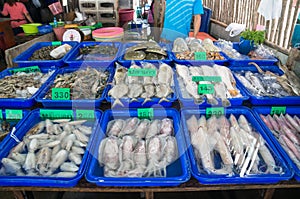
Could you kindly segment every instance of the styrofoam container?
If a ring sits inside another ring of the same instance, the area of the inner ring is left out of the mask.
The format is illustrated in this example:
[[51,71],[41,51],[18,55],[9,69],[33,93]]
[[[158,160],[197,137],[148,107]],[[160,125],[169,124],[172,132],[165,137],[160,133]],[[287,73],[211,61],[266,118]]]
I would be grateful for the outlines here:
[[69,51],[63,58],[56,60],[34,60],[30,61],[29,59],[35,51],[43,47],[61,44],[59,45],[68,44],[72,46],[73,49],[76,45],[77,47],[78,42],[38,42],[34,44],[25,51],[13,59],[14,64],[15,63],[19,65],[17,66],[29,66],[38,65],[44,67],[49,67],[53,66],[60,67],[64,66],[64,58],[71,52]]
[[[225,114],[227,118],[232,114],[237,117],[241,115],[244,115],[253,128],[262,136],[265,141],[265,144],[271,153],[275,160],[276,166],[280,166],[282,169],[282,173],[274,174],[256,174],[246,175],[241,178],[239,174],[225,175],[208,174],[198,167],[193,147],[191,144],[191,140],[187,126],[186,121],[194,114],[198,119],[202,115],[206,115],[206,110],[202,109],[198,110],[184,109],[181,112],[181,119],[182,121],[184,134],[186,139],[186,143],[188,148],[189,157],[191,162],[191,167],[192,175],[202,184],[265,184],[276,183],[280,181],[288,180],[293,177],[293,172],[289,169],[286,163],[277,150],[266,134],[263,129],[257,121],[252,112],[249,108],[243,107],[237,107],[233,108],[229,108],[225,109]],[[215,155],[214,161],[216,165],[220,165],[221,161],[220,156]]]
[[132,61],[134,61],[136,63],[147,62],[157,64],[162,62],[167,64],[171,66],[172,66],[172,60],[170,52],[168,50],[166,45],[161,43],[159,43],[160,47],[164,48],[167,54],[167,58],[163,60],[126,60],[124,58],[125,53],[127,48],[134,46],[140,43],[126,43],[124,44],[123,45],[122,50],[119,56],[118,62],[123,66],[126,67],[130,68]]
[[[6,176],[0,175],[0,186],[27,186],[50,187],[71,187],[76,185],[78,181],[82,178],[86,170],[86,166],[88,155],[88,151],[90,150],[91,142],[96,133],[95,130],[99,123],[102,113],[100,110],[95,110],[95,120],[87,121],[86,125],[92,127],[92,134],[90,135],[89,142],[87,146],[84,154],[82,158],[82,161],[77,172],[77,175],[71,178],[61,177],[39,176]],[[36,124],[42,120],[40,117],[40,109],[35,109],[29,113],[28,117],[24,118],[20,123],[19,128],[15,131],[14,135],[21,141],[28,131]],[[7,157],[11,149],[18,144],[15,139],[10,137],[7,143],[4,147],[4,150],[0,152],[0,159]],[[76,113],[73,109],[73,115],[76,120]],[[0,162],[0,168],[2,165]]]
[[[258,73],[258,70],[253,66],[254,67],[248,66],[249,67],[244,66],[246,67],[232,67],[230,68],[233,73],[235,77],[237,82],[241,85],[247,96],[249,96],[249,100],[252,105],[300,105],[300,97],[298,96],[276,97],[260,96],[257,96],[251,93],[236,77],[234,73],[235,72],[237,72],[250,71],[254,73]],[[261,66],[262,70],[266,71],[270,71],[281,76],[282,75],[284,74],[282,70],[280,70],[278,66]]]
[[[261,125],[264,129],[266,133],[274,144],[282,156],[287,162],[290,167],[294,172],[295,175],[294,176],[295,179],[300,182],[300,169],[294,162],[272,133],[271,131],[266,125],[260,117],[259,115],[261,114],[265,116],[271,113],[271,111],[272,107],[268,107],[262,106],[264,107],[253,107],[253,111],[255,116],[257,120]],[[288,107],[290,106],[286,107],[286,113],[292,116],[297,115],[299,118],[300,116],[300,108],[299,106],[293,107]]]
[[[65,63],[72,67],[77,66],[85,66],[83,65],[92,66],[100,66],[98,65],[105,67],[113,66],[114,62],[118,59],[122,46],[122,43],[118,42],[93,42],[85,41],[87,42],[82,42],[74,48],[68,54],[65,59]],[[84,59],[82,59],[76,60],[80,53],[80,49],[89,46],[95,46],[93,45],[109,46],[113,46],[117,48],[118,49],[116,55],[113,57],[105,57],[100,55],[102,54],[94,54],[92,55],[94,60]]]
[[[47,85],[56,74],[57,73],[57,69],[53,68],[38,66],[40,69],[42,73],[47,73],[51,70],[55,71],[54,72],[47,80],[44,84],[41,85],[41,86],[36,93],[29,98],[0,98],[0,107],[5,108],[29,108],[33,106],[36,102],[35,99],[40,93]],[[6,69],[0,73],[0,79],[1,79],[7,76],[11,76],[12,75],[11,72],[12,71],[17,68],[8,68],[10,69]]]
[[131,117],[137,117],[137,110],[132,109],[128,110],[119,110],[108,110],[104,112],[101,122],[97,131],[97,136],[93,141],[93,148],[90,153],[88,161],[89,163],[88,170],[85,176],[88,182],[94,183],[99,186],[165,186],[176,186],[189,180],[190,176],[188,158],[185,149],[185,144],[183,136],[180,127],[180,119],[178,111],[174,109],[154,109],[154,119],[158,119],[169,118],[173,120],[174,132],[178,147],[179,153],[179,158],[165,169],[167,169],[167,177],[104,177],[104,167],[99,165],[97,157],[98,157],[98,149],[101,142],[106,136],[105,134],[108,122],[114,119],[127,119]]
[[[51,87],[54,83],[55,79],[56,76],[60,74],[71,73],[77,71],[77,70],[86,69],[86,66],[81,67],[77,66],[76,67],[74,66],[75,67],[63,68],[58,70],[55,76],[47,84],[36,98],[36,101],[42,103],[44,107],[49,108],[74,108],[78,107],[93,108],[99,108],[101,103],[105,98],[105,95],[106,97],[108,91],[108,87],[106,86],[103,91],[100,98],[96,99],[88,99],[68,100],[60,100],[44,99],[44,98],[48,92],[51,88]],[[91,67],[96,69],[99,70],[104,71],[106,70],[110,72],[107,82],[109,82],[112,80],[114,73],[114,68],[107,68],[107,69],[103,67],[91,66]]]

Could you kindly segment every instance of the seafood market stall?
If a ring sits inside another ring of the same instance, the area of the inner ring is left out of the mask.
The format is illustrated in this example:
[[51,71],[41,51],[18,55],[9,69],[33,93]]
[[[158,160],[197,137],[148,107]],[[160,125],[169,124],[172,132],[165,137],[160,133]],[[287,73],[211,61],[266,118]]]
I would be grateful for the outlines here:
[[[220,41],[219,45],[207,38],[202,41],[177,39],[173,44],[166,44],[149,41],[136,43],[106,42],[84,42],[80,43],[50,42],[38,42],[14,59],[20,66],[8,69],[0,74],[0,103],[2,110],[0,120],[14,120],[16,123],[9,123],[12,129],[3,124],[6,136],[0,143],[0,191],[25,192],[39,191],[62,192],[131,192],[144,193],[146,199],[155,199],[155,193],[164,192],[196,192],[222,190],[262,190],[264,198],[271,198],[276,189],[300,188],[299,178],[300,152],[299,125],[300,80],[292,71],[274,64],[275,59],[271,59],[268,66],[259,59],[242,59],[229,42]],[[55,61],[48,55],[59,48],[65,51]],[[230,60],[230,55],[236,56],[236,60]]]

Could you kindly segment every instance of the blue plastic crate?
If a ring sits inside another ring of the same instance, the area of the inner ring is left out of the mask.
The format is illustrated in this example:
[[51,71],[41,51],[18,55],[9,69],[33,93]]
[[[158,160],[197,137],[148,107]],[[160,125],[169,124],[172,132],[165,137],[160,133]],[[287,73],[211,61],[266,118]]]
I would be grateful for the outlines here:
[[[29,59],[35,51],[43,47],[55,45],[56,42],[38,42],[34,44],[25,51],[13,59],[14,64],[15,63],[19,65],[17,66],[29,66],[38,65],[44,67],[52,67],[50,66],[60,67],[64,66],[65,63],[64,60],[66,57],[70,52],[70,50],[63,58],[56,60],[38,60],[30,61]],[[72,48],[76,47],[78,44],[78,42],[61,42],[60,41],[61,45],[66,44],[68,44],[72,46]]]
[[[154,97],[150,98],[152,99],[143,104],[144,100],[144,98],[138,98],[136,101],[130,102],[131,99],[129,98],[121,98],[120,100],[124,106],[122,107],[122,106],[118,104],[114,107],[119,108],[128,107],[129,108],[148,107],[154,107],[158,108],[165,107],[171,107],[173,103],[174,102],[178,99],[177,94],[175,80],[176,82],[176,78],[175,71],[174,72],[173,78],[174,80],[174,85],[170,87],[173,89],[174,93],[171,94],[170,97],[167,98],[168,101],[164,101],[160,103],[158,103],[160,100],[160,98]],[[113,87],[111,86],[113,85],[109,84],[108,85],[106,96],[106,100],[112,104],[115,102],[115,99],[109,96],[108,95],[109,90]],[[154,63],[153,63],[157,68],[159,65],[160,64]],[[142,62],[135,63],[140,66]],[[113,79],[112,77],[110,83],[112,83]]]
[[[300,105],[300,97],[298,96],[277,97],[269,97],[265,96],[263,97],[254,95],[237,79],[235,75],[236,80],[243,88],[245,92],[249,97],[249,101],[250,101],[252,105]],[[250,71],[254,73],[258,73],[258,70],[253,66],[247,66],[243,67],[232,67],[230,68],[232,72],[237,72]],[[261,66],[262,70],[266,71],[270,71],[274,73],[279,75],[283,75],[284,74],[282,70],[280,70],[278,66]]]
[[[47,67],[43,67],[39,66],[40,69],[42,73],[47,73],[51,70],[54,70],[54,72],[48,79],[45,83],[41,85],[41,86],[36,93],[29,98],[0,98],[0,107],[3,108],[29,108],[33,106],[36,103],[35,98],[35,97],[39,95],[41,91],[45,88],[49,81],[56,75],[57,71],[56,69]],[[12,76],[11,71],[15,69],[16,68],[8,68],[10,69],[6,69],[0,73],[0,79],[4,78],[6,76]]]
[[[278,59],[275,57],[268,59],[250,59],[250,57],[242,54],[243,58],[244,59],[235,59],[228,56],[224,53],[225,56],[229,62],[229,65],[232,66],[240,66],[238,67],[246,66],[249,64],[247,63],[253,62],[257,63],[259,65],[267,66],[274,65],[277,61],[278,63]],[[233,48],[239,52],[239,42],[233,42]]]
[[[266,133],[269,137],[270,139],[276,147],[282,156],[287,162],[290,167],[294,172],[295,174],[294,176],[296,180],[300,182],[300,170],[294,162],[289,156],[288,154],[275,137],[270,130],[262,120],[259,115],[261,114],[263,115],[267,115],[271,113],[271,107],[253,107],[253,111],[255,116],[257,120],[261,125],[264,129]],[[298,107],[286,107],[286,113],[292,116],[297,115],[299,118],[300,116],[300,107],[296,106]]]
[[129,68],[131,65],[132,61],[133,61],[137,64],[143,62],[156,63],[160,63],[162,62],[167,64],[171,66],[172,66],[172,60],[170,52],[168,50],[166,45],[162,43],[159,43],[160,46],[166,50],[167,54],[167,58],[163,60],[126,60],[124,58],[125,53],[127,48],[138,44],[140,43],[125,43],[122,48],[121,53],[120,51],[118,62],[123,66]]
[[[185,108],[192,107],[197,108],[204,107],[208,107],[213,106],[210,104],[208,104],[206,98],[204,98],[205,100],[205,102],[201,104],[195,104],[194,99],[192,98],[184,98],[180,89],[179,82],[176,73],[175,83],[176,91],[178,95],[178,98],[181,103]],[[237,82],[236,87],[240,90],[240,94],[243,96],[239,98],[228,98],[231,104],[231,106],[240,106],[244,103],[243,102],[249,99],[249,97],[244,90],[243,86],[236,80]],[[218,105],[213,105],[215,106],[222,106],[222,102],[221,99],[218,99]]]
[[[65,60],[64,58],[65,63],[72,67],[77,66],[85,66],[83,65],[92,66],[100,66],[98,65],[105,67],[113,66],[114,62],[118,59],[120,55],[119,55],[122,48],[122,43],[118,42],[93,42],[85,41],[87,42],[82,42],[77,45],[76,47],[71,50],[71,52],[66,55]],[[114,46],[119,49],[114,57],[102,57],[100,56],[102,55],[98,54],[93,55],[99,59],[100,60],[94,60],[82,59],[76,60],[79,55],[80,51],[80,49],[89,46],[95,46],[93,45],[110,46]]]
[[[7,122],[10,124],[10,128],[12,131],[14,126],[16,130],[17,129],[20,128],[21,120],[21,119],[19,120],[7,120],[6,115],[5,109],[2,109],[0,113],[1,114],[2,114],[3,118],[2,120]],[[10,136],[11,130],[10,133],[5,138],[0,141],[0,152],[3,151],[4,147],[4,145],[5,147],[7,142],[10,138]],[[22,110],[22,120],[23,118],[27,117],[27,116],[29,112],[28,110]]]
[[[89,141],[84,154],[78,172],[77,170],[77,175],[71,178],[61,177],[39,176],[6,176],[0,175],[0,186],[27,186],[50,187],[71,187],[76,185],[78,181],[82,178],[87,168],[86,165],[87,163],[88,153],[90,149],[92,141],[94,137],[97,132],[95,130],[97,127],[101,118],[102,114],[101,110],[95,110],[95,120],[89,120],[84,124],[93,128],[92,133],[90,136]],[[40,117],[40,109],[36,109],[31,111],[27,117],[22,120],[19,128],[15,132],[15,136],[21,141],[28,131],[36,124],[42,120]],[[0,152],[0,159],[7,157],[11,149],[18,144],[15,139],[11,138],[10,137],[3,151]],[[76,113],[73,109],[73,115],[76,120]],[[0,163],[0,167],[2,167],[2,163]]]
[[[101,103],[105,98],[109,89],[107,85],[102,93],[100,98],[96,99],[90,99],[70,100],[60,100],[44,99],[45,96],[51,88],[52,85],[54,84],[55,78],[58,74],[72,73],[72,72],[83,69],[86,69],[86,66],[82,67],[76,66],[77,67],[72,67],[59,69],[55,76],[47,84],[36,98],[36,101],[42,103],[45,108],[74,108],[78,107],[85,108],[99,108]],[[112,81],[114,74],[114,68],[107,68],[96,66],[90,66],[93,68],[103,71],[107,70],[110,73],[107,82],[108,82]]]
[[109,110],[105,111],[101,120],[101,125],[99,125],[97,136],[93,141],[93,147],[89,156],[88,162],[90,163],[88,166],[88,170],[85,176],[88,182],[94,183],[99,186],[164,186],[176,186],[189,180],[190,178],[189,165],[188,158],[186,152],[186,148],[183,136],[180,127],[180,119],[178,111],[174,109],[154,109],[154,119],[162,119],[167,117],[173,120],[174,131],[177,142],[179,152],[180,156],[177,160],[167,167],[167,175],[165,178],[161,177],[140,177],[142,178],[134,177],[131,178],[127,177],[104,177],[104,168],[100,166],[97,159],[98,155],[98,148],[101,142],[106,136],[105,134],[108,122],[114,119],[126,119],[132,117],[137,117],[137,110],[129,109],[131,110],[123,110]]
[[[205,184],[265,184],[276,183],[280,181],[288,180],[293,177],[293,172],[289,169],[284,160],[281,156],[260,125],[257,121],[253,114],[251,110],[245,107],[238,107],[234,108],[229,108],[225,109],[225,114],[227,118],[232,114],[237,117],[243,114],[257,132],[259,132],[266,142],[266,145],[272,154],[276,162],[276,165],[282,167],[283,174],[253,174],[242,177],[236,174],[230,175],[231,176],[225,175],[208,174],[198,168],[194,152],[186,122],[192,115],[196,115],[197,118],[201,118],[199,117],[206,114],[206,110],[202,109],[198,110],[184,109],[181,112],[181,118],[183,126],[183,129],[188,149],[189,156],[191,163],[191,170],[192,174],[200,183]],[[214,162],[220,165],[220,157],[215,157]]]

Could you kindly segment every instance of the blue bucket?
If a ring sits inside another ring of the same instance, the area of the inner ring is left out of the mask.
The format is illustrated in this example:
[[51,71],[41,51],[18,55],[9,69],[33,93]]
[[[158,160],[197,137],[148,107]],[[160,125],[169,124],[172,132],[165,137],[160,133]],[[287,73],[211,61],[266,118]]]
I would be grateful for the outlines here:
[[243,37],[240,37],[239,48],[240,46],[240,53],[247,55],[250,51],[254,49],[254,41],[244,39]]

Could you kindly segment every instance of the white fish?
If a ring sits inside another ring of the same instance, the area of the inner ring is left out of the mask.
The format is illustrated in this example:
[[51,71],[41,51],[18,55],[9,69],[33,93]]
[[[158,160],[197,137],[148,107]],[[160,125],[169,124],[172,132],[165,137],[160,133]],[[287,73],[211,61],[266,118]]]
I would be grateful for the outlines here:
[[126,95],[127,95],[127,94],[129,90],[128,86],[125,84],[118,84],[114,86],[113,86],[108,93],[108,95],[115,99],[114,103],[112,104],[112,108],[119,104],[120,106],[124,106],[122,102],[119,100]]
[[63,163],[60,167],[60,170],[66,172],[75,172],[79,170],[79,167],[75,164],[72,162],[67,162]]

